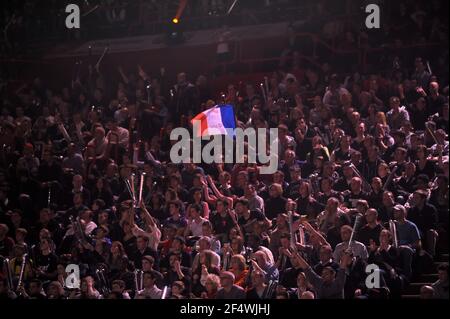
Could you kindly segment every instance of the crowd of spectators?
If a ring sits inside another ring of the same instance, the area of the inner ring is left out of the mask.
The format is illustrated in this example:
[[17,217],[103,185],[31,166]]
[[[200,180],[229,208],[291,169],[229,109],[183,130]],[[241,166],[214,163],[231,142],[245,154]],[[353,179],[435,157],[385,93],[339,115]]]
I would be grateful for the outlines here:
[[[448,262],[436,267],[434,262],[448,251],[448,155],[448,78],[429,70],[440,62],[416,55],[412,64],[399,55],[395,68],[390,62],[379,61],[379,70],[392,69],[387,73],[358,71],[349,76],[334,73],[332,67],[299,71],[297,65],[288,64],[268,76],[265,95],[258,84],[230,84],[219,97],[213,95],[206,73],[190,83],[188,74],[179,73],[173,86],[163,67],[159,74],[148,74],[140,65],[134,70],[117,69],[120,82],[105,78],[101,69],[90,66],[85,75],[60,88],[47,87],[41,76],[14,91],[1,90],[0,139],[0,212],[1,298],[62,299],[158,299],[162,298],[243,299],[397,299],[411,282],[425,274],[438,272],[439,280],[420,289],[422,298],[448,298]],[[199,112],[222,103],[233,105],[238,126],[244,128],[279,128],[278,172],[270,175],[261,174],[257,164],[214,164],[172,164],[170,132],[177,127],[191,128],[190,121]],[[74,290],[68,284],[66,267],[73,264],[80,266],[81,287]],[[380,277],[380,288],[366,286],[367,265],[377,265]],[[138,194],[140,177],[144,176],[142,200],[132,201],[130,187]]]

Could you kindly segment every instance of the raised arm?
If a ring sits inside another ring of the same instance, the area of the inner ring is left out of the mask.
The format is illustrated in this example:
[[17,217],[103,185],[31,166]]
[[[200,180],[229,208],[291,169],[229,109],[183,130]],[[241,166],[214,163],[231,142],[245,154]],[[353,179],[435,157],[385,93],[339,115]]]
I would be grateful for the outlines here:
[[143,218],[144,222],[150,227],[152,228],[156,226],[155,220],[154,219],[148,211],[145,205],[143,200],[141,200],[140,205],[141,211]]
[[205,182],[202,186],[203,193],[205,200],[208,204],[215,204],[215,203],[217,199],[215,196],[211,196],[208,191],[208,187],[206,183]]
[[126,84],[130,83],[129,82],[129,79],[128,78],[124,72],[122,66],[119,66],[117,69],[119,73],[121,76],[121,77],[125,83]]
[[298,262],[301,268],[305,270],[305,274],[307,279],[312,285],[315,289],[321,286],[323,282],[323,280],[312,268],[303,258],[300,254],[296,253],[294,255]]
[[233,206],[233,198],[223,195],[217,188],[212,178],[208,174],[207,179],[209,185],[217,198],[223,200],[227,201],[229,205],[227,206],[232,208]]
[[319,239],[320,246],[321,245],[326,245],[330,246],[330,245],[327,240],[323,237],[324,236],[317,231],[316,231],[308,221],[301,221],[302,225],[304,226],[306,231],[310,233],[311,236],[314,236]]

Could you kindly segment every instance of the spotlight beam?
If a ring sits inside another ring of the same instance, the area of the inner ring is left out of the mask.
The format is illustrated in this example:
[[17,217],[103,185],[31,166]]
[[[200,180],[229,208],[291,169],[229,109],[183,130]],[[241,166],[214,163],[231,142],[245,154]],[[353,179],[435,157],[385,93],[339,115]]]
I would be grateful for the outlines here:
[[176,24],[177,23],[178,23],[185,9],[187,4],[187,0],[180,0],[179,6],[177,10],[177,12],[175,16],[172,21]]

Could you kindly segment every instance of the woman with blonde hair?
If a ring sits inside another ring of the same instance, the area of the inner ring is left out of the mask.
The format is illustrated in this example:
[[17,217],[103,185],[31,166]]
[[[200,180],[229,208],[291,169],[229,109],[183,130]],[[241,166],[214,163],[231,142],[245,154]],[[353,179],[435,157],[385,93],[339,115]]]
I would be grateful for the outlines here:
[[229,270],[230,271],[235,275],[235,280],[234,284],[243,287],[241,288],[246,288],[246,284],[249,271],[247,268],[246,261],[244,256],[240,254],[237,254],[232,256],[231,260],[230,265],[231,266]]

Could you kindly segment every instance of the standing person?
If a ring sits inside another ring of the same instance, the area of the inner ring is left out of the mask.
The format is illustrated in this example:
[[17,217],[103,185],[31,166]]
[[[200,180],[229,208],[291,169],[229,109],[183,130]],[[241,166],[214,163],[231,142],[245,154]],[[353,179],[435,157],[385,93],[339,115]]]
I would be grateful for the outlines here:
[[391,97],[389,101],[390,106],[391,110],[386,113],[387,121],[388,124],[391,130],[400,130],[400,129],[406,121],[410,122],[410,117],[408,112],[404,106],[401,106],[401,102],[399,98],[397,97]]
[[187,117],[188,116],[196,115],[198,110],[198,103],[197,99],[195,86],[187,80],[187,74],[183,72],[177,75],[177,82],[174,86],[171,91],[172,99],[172,103],[171,114],[173,118],[177,118],[180,122],[183,116]]

